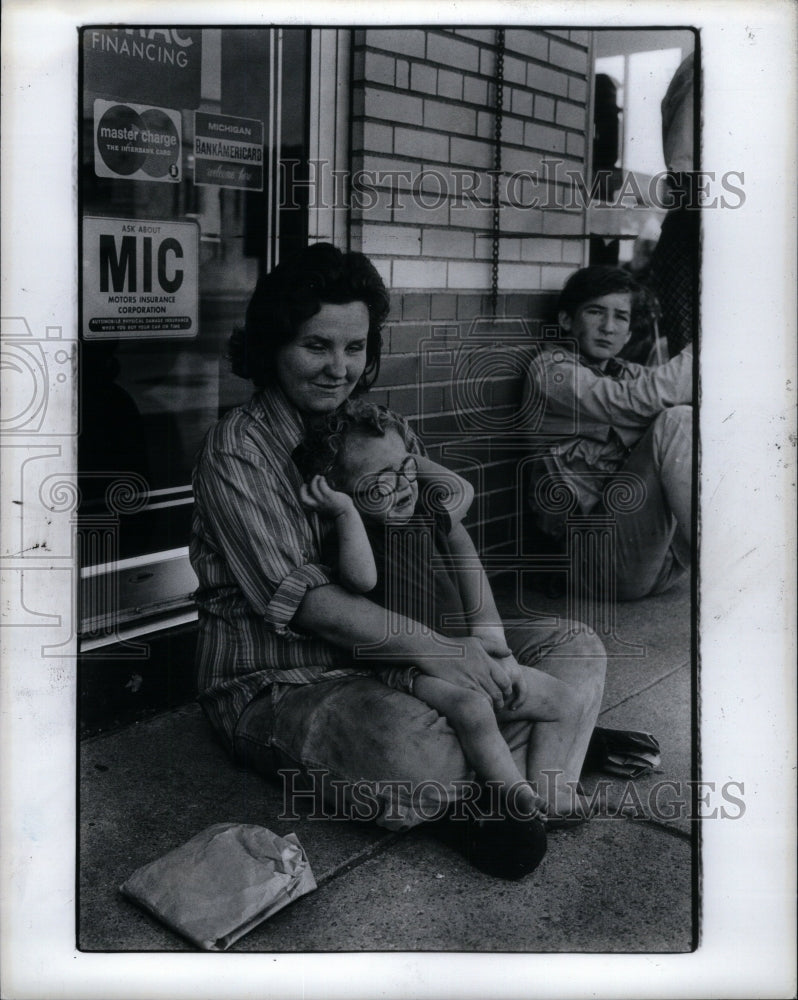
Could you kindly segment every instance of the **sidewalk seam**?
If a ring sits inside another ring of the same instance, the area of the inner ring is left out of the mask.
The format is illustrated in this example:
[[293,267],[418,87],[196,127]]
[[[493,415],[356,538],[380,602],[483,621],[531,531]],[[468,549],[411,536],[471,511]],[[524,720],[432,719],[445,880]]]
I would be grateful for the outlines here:
[[651,817],[640,821],[648,826],[662,831],[673,837],[692,843],[694,832],[692,829],[687,831],[682,830],[675,826],[669,825]]
[[401,833],[386,834],[387,835],[377,843],[366,849],[361,853],[353,856],[317,878],[317,886],[320,887],[357,868],[368,861],[384,852],[400,839]]
[[671,677],[686,667],[690,666],[690,659],[684,661],[666,673],[657,678],[642,688],[630,693],[619,701],[602,709],[599,714],[599,718],[609,712],[614,710],[629,701],[652,688],[666,679]]

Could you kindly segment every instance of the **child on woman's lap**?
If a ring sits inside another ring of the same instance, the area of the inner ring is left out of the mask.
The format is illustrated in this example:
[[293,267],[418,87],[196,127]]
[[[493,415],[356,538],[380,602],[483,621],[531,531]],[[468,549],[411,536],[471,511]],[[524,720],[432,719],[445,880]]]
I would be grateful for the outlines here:
[[[307,440],[301,463],[312,474],[300,491],[303,504],[332,521],[339,580],[344,586],[431,630],[431,641],[443,634],[452,642],[442,654],[456,655],[456,638],[474,635],[498,661],[508,694],[503,705],[494,705],[484,691],[420,672],[416,666],[391,664],[374,672],[389,685],[417,697],[445,717],[457,734],[466,758],[482,782],[499,782],[507,810],[518,817],[573,815],[577,801],[572,788],[578,778],[578,766],[568,758],[581,709],[571,687],[539,670],[519,664],[509,649],[487,579],[464,526],[454,523],[441,504],[420,497],[416,459],[406,448],[403,422],[387,410],[362,401],[350,401]],[[561,728],[561,760],[536,761],[532,740],[525,778],[519,770],[496,722],[521,718]],[[544,769],[565,779],[549,785]],[[533,785],[548,792],[546,800],[539,798]]]

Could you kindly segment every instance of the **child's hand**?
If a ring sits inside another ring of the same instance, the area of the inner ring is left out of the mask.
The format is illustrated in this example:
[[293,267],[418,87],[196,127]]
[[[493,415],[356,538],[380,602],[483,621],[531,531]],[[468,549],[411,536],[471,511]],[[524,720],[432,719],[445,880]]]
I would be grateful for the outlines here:
[[355,509],[352,498],[346,494],[332,489],[323,475],[315,475],[308,484],[303,484],[300,488],[300,499],[307,508],[329,518],[336,518],[340,516],[349,516]]

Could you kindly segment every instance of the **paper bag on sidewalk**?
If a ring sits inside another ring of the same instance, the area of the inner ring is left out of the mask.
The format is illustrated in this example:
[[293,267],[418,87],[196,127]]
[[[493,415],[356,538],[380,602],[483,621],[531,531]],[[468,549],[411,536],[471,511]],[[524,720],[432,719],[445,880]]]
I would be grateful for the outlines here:
[[140,868],[123,883],[119,891],[204,950],[223,951],[271,915],[301,896],[315,889],[316,883],[301,845],[293,833],[281,837],[260,826],[234,823],[219,823],[208,828],[161,858]]
[[615,730],[596,726],[592,735],[585,760],[585,765],[589,768],[595,768],[620,777],[636,778],[648,773],[660,765],[661,761],[659,742],[652,734],[627,730]]

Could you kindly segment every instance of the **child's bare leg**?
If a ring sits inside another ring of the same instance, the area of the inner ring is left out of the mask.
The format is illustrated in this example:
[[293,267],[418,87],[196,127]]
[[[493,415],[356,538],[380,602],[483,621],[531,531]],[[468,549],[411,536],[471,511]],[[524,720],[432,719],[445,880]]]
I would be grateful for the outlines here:
[[527,758],[527,779],[535,785],[538,794],[545,800],[549,818],[565,817],[584,810],[585,800],[575,792],[585,753],[584,732],[591,732],[598,709],[586,701],[573,686],[534,668],[521,666],[526,682],[526,693],[523,701],[515,708],[498,710],[497,716],[499,720],[529,719],[537,723],[529,743]]
[[[482,781],[500,781],[514,813],[522,815],[535,816],[540,814],[542,802],[530,784],[520,772],[498,727],[495,710],[489,699],[481,693],[426,675],[416,676],[412,694],[445,716],[456,733],[466,758]],[[508,794],[512,788],[511,799]]]

